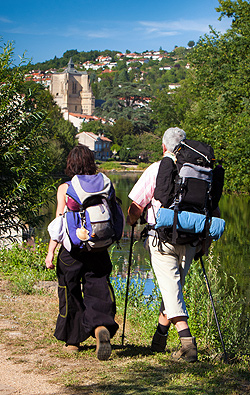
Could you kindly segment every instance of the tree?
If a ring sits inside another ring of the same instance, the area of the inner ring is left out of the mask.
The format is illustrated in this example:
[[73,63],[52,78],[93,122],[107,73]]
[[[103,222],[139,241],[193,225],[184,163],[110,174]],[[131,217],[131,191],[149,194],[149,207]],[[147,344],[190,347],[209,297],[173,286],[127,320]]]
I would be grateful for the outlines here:
[[[185,84],[185,93],[189,101],[181,124],[191,138],[198,138],[213,145],[217,157],[223,160],[226,171],[226,178],[225,187],[227,191],[233,191],[249,193],[250,189],[249,176],[250,137],[249,133],[250,125],[250,63],[249,50],[250,34],[249,30],[250,14],[250,6],[249,1],[238,0],[234,1],[226,0],[219,0],[220,6],[216,10],[221,13],[220,19],[225,16],[232,18],[232,27],[223,35],[211,28],[210,34],[200,38],[189,57],[190,69]],[[183,88],[175,92],[175,99],[182,103]]]
[[55,122],[53,130],[54,130],[54,135],[50,142],[49,149],[49,155],[54,163],[54,169],[53,174],[59,174],[59,175],[63,174],[66,167],[67,159],[68,155],[71,150],[77,143],[76,135],[77,131],[76,127],[70,122],[61,118]]
[[54,173],[63,175],[66,164],[67,157],[70,151],[78,141],[75,138],[77,130],[71,122],[65,120],[62,115],[59,107],[57,106],[48,90],[41,84],[38,84],[34,82],[24,82],[21,87],[21,93],[25,96],[27,101],[29,100],[36,109],[36,111],[46,111],[47,117],[47,121],[50,125],[49,127],[53,133],[49,146],[49,152],[52,162],[53,160]]
[[147,101],[150,96],[150,87],[128,82],[122,82],[121,84],[106,89],[106,93],[104,97],[105,102],[103,103],[101,108],[97,108],[95,112],[97,116],[101,116],[110,119],[118,120],[120,117],[132,122],[135,133],[140,133],[145,130],[149,130],[151,126],[149,116],[150,110]]
[[185,58],[185,57],[187,53],[187,49],[185,47],[179,46],[181,47],[176,47],[174,51],[175,56],[179,59],[179,58],[183,58],[181,59]]
[[125,162],[129,161],[130,157],[130,148],[128,147],[122,147],[119,152],[119,156],[121,161],[125,161]]
[[192,48],[195,44],[196,43],[192,40],[190,40],[187,45],[188,45],[189,48]]
[[1,48],[0,59],[0,94],[1,98],[0,107],[0,177],[1,181],[0,200],[0,238],[10,237],[12,231],[16,231],[28,224],[34,226],[41,220],[39,210],[45,202],[49,202],[49,196],[54,186],[54,182],[51,177],[53,169],[53,161],[49,154],[49,145],[53,132],[48,115],[48,109],[41,110],[37,108],[34,98],[22,93],[24,81],[24,73],[21,69],[22,62],[17,68],[13,66],[13,45],[9,43]]
[[156,133],[161,136],[165,130],[170,127],[178,126],[180,122],[179,122],[175,107],[175,104],[172,95],[169,94],[168,89],[165,89],[161,91],[158,90],[156,97],[152,99],[151,108],[152,110],[151,117],[155,122],[157,124],[157,128]]
[[105,137],[106,135],[109,139],[112,135],[110,132],[109,127],[107,124],[102,124],[102,122],[100,121],[92,121],[87,123],[84,122],[82,123],[80,128],[80,132],[91,132],[97,135],[100,134],[105,133]]
[[129,121],[123,118],[119,118],[115,123],[114,125],[109,127],[109,129],[112,135],[112,140],[117,144],[122,145],[123,140],[124,136],[129,135],[131,135],[133,132],[133,124]]

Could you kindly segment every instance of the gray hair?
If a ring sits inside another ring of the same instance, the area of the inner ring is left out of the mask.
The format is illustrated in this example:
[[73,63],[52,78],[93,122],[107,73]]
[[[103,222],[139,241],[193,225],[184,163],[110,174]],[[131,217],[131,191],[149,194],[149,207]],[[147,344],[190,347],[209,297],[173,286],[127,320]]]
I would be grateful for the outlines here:
[[163,136],[162,141],[168,151],[173,152],[175,148],[180,142],[186,138],[186,134],[185,131],[177,127],[173,127],[175,128],[170,128],[166,130]]

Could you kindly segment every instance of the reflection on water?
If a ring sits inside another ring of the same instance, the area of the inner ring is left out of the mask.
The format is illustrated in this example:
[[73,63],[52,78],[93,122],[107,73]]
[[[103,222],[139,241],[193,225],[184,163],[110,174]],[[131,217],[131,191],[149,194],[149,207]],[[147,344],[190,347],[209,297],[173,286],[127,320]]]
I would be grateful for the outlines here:
[[[235,278],[239,286],[240,295],[245,296],[249,302],[250,300],[249,278],[250,274],[249,260],[250,252],[249,230],[250,216],[250,201],[249,197],[241,196],[223,196],[220,203],[221,217],[225,219],[226,223],[226,228],[222,238],[218,241],[213,243],[213,253],[219,263],[221,272],[226,272],[228,276]],[[110,172],[108,174],[114,185],[117,195],[122,201],[122,208],[126,218],[127,210],[130,204],[130,200],[127,195],[136,181],[139,177],[141,173],[126,173]],[[150,270],[149,257],[148,253],[143,247],[143,242],[140,238],[140,233],[143,229],[143,225],[137,225],[135,229],[135,241],[133,255],[132,273],[140,272],[143,276],[146,270]],[[118,262],[119,268],[119,272],[122,276],[126,276],[129,256],[131,228],[126,224],[124,231],[124,236],[120,242],[121,249],[111,247],[113,260]],[[37,230],[37,234],[45,243],[50,239],[47,230],[47,225],[55,216],[56,205],[52,203],[46,213],[44,226]],[[152,270],[147,276],[152,278]]]

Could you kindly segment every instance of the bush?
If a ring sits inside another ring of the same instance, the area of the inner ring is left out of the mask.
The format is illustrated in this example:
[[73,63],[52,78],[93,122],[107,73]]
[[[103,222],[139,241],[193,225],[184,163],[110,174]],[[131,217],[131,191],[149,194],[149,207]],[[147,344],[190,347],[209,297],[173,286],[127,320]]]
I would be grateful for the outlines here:
[[13,291],[17,293],[21,293],[30,294],[34,292],[34,285],[39,281],[49,281],[57,279],[55,271],[46,269],[45,264],[45,259],[48,247],[47,244],[41,243],[38,239],[36,242],[35,248],[24,244],[24,245],[13,244],[12,249],[2,249],[0,252],[0,269],[4,276],[8,278],[11,282]]

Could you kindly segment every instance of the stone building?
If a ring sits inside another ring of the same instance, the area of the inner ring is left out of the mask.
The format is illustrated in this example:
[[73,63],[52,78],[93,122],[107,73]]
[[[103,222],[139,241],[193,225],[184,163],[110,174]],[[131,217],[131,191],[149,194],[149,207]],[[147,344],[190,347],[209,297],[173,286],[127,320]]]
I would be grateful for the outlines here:
[[82,144],[87,146],[90,150],[94,152],[95,158],[96,159],[103,160],[105,161],[110,158],[111,154],[111,150],[110,149],[112,142],[111,140],[104,136],[104,134],[95,135],[94,133],[90,132],[82,132],[78,134],[77,133],[76,137],[78,140],[79,144]]
[[95,98],[92,91],[89,79],[87,72],[79,72],[74,68],[74,64],[71,58],[67,67],[64,71],[60,73],[56,73],[52,74],[50,89],[56,103],[61,108],[63,112],[67,110],[72,113],[91,115],[93,114],[95,107]]

